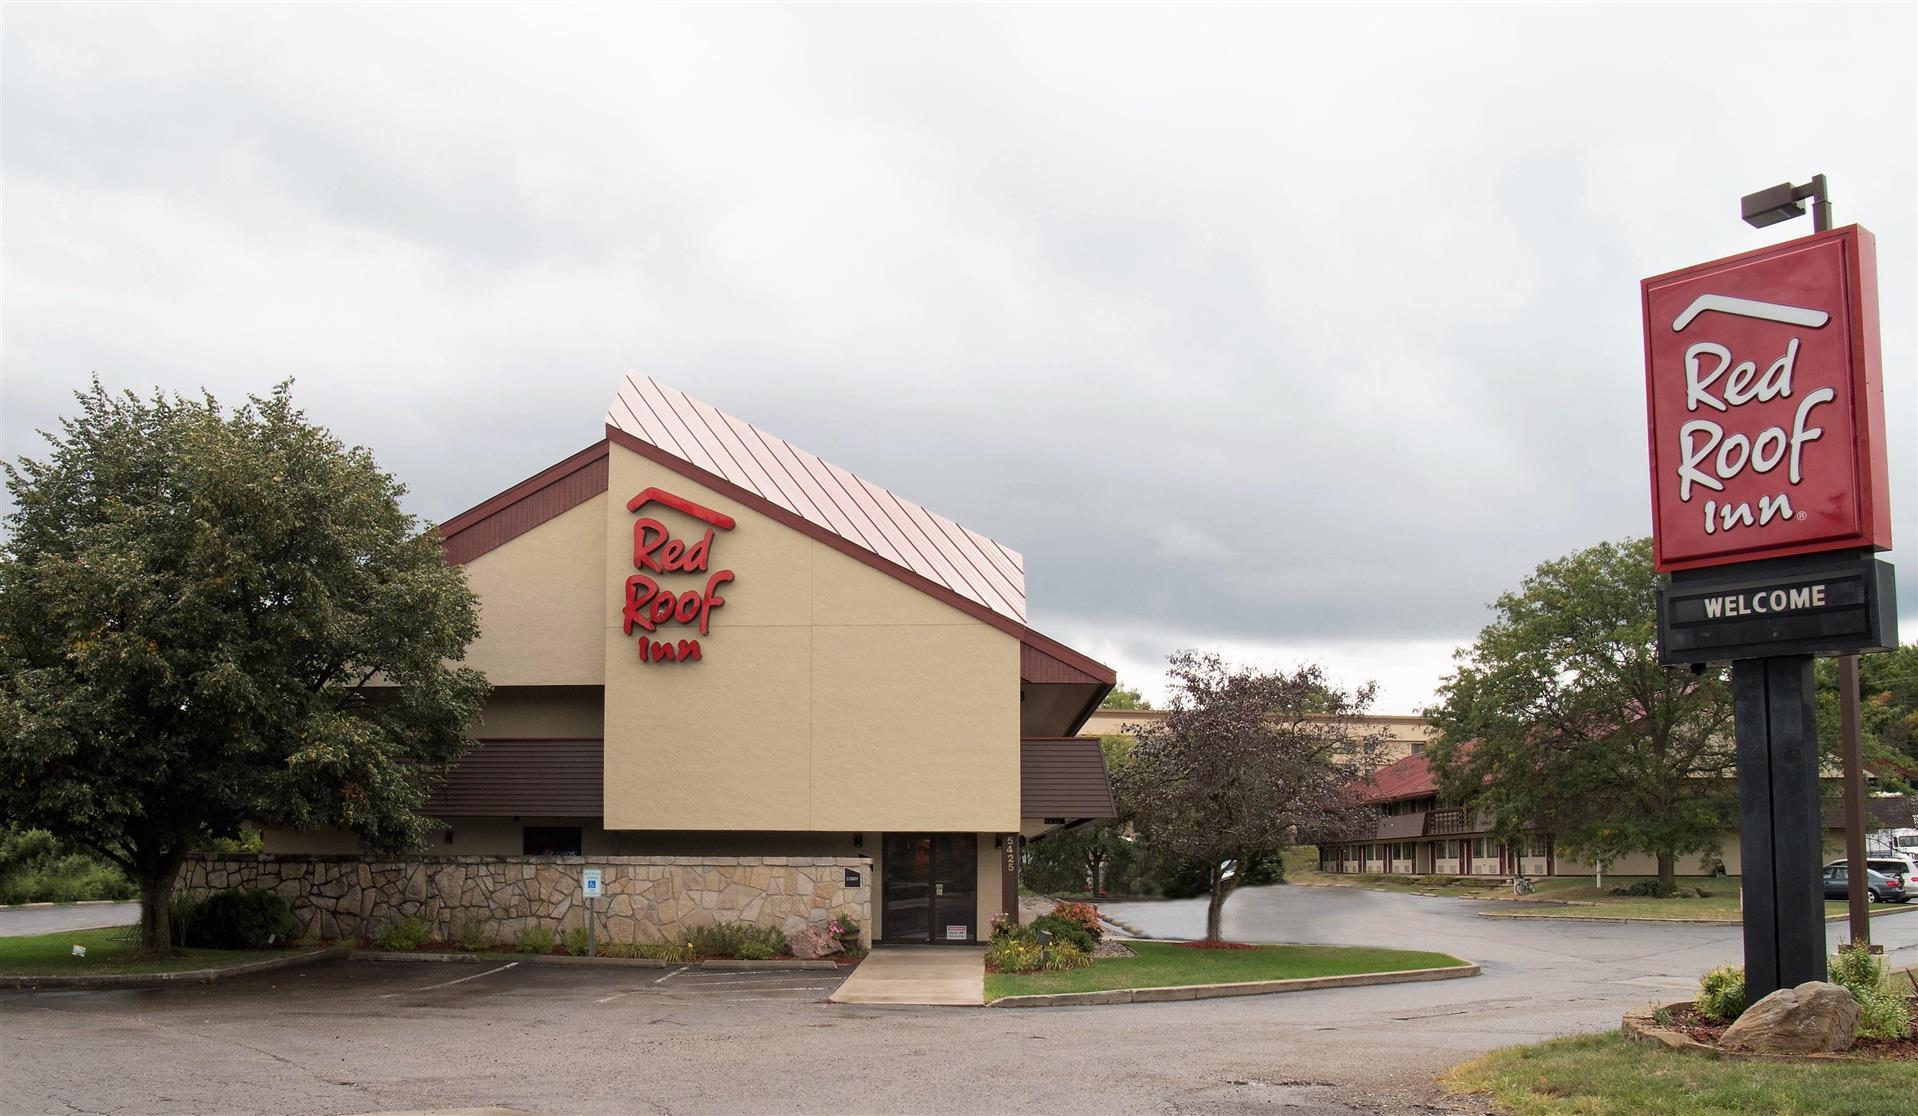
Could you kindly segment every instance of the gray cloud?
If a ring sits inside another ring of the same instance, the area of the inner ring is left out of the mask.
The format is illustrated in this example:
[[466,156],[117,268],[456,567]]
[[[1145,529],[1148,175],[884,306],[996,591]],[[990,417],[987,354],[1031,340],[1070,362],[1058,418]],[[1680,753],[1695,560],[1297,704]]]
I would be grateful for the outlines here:
[[1637,279],[1809,230],[1750,231],[1735,220],[1738,195],[1789,176],[1832,174],[1840,221],[1862,220],[1879,234],[1896,535],[1918,538],[1913,306],[1917,148],[1910,6],[1714,7],[853,8],[40,7],[8,11],[0,105],[5,183],[0,438],[23,454],[92,370],[113,386],[199,388],[232,398],[293,374],[308,409],[407,479],[419,514],[442,519],[597,438],[602,408],[627,369],[654,374],[1026,552],[1034,621],[1145,672],[1171,647],[1211,641],[1258,654],[1376,663],[1398,708],[1422,702],[1452,645],[1475,634],[1490,599],[1542,559],[1647,528]]

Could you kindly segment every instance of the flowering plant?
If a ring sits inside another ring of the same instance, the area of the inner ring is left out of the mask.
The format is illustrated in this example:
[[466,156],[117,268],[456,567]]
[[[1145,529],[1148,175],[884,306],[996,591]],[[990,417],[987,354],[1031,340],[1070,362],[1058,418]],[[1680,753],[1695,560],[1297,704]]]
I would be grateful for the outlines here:
[[1097,942],[1102,936],[1101,920],[1097,908],[1090,903],[1072,902],[1061,902],[1056,905],[1051,914],[1082,926]]

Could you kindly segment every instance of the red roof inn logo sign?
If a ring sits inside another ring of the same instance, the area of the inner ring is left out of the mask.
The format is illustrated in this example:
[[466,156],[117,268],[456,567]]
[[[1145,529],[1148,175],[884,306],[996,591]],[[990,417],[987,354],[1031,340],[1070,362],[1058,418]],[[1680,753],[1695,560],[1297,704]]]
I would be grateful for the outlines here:
[[1871,556],[1891,543],[1872,234],[1854,225],[1642,281],[1656,566],[1670,577],[1658,590],[1659,656],[1669,666],[1885,649],[1896,645],[1895,584],[1889,564]]
[[1856,225],[1642,281],[1657,569],[1673,571],[1830,550],[1889,549],[1890,536],[1876,306],[1874,238]]
[[[634,522],[633,565],[640,572],[627,578],[622,613],[625,635],[641,629],[637,653],[642,662],[682,662],[702,659],[700,640],[653,638],[663,626],[694,627],[701,637],[709,634],[712,614],[726,602],[717,590],[735,577],[730,569],[711,571],[715,530],[729,531],[736,525],[732,517],[656,488],[647,488],[626,504],[630,513],[655,502],[708,525],[699,539],[690,543],[674,536],[661,521],[644,515]],[[678,589],[657,579],[668,576],[678,581],[681,575],[705,575],[703,588]]]

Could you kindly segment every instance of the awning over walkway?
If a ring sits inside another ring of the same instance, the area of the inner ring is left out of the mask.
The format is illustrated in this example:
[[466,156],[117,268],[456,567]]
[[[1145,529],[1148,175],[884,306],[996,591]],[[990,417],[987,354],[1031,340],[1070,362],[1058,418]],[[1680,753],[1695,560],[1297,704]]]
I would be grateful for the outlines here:
[[1088,738],[1064,738],[1060,739],[1028,739],[1021,741],[1021,815],[1030,819],[1059,819],[1071,821],[1117,816],[1110,782],[1099,740]]

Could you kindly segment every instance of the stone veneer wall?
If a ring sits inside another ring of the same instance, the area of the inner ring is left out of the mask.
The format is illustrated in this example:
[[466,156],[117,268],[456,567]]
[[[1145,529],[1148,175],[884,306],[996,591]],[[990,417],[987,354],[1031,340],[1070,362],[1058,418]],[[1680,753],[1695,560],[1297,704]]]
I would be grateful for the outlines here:
[[[864,857],[462,856],[371,861],[352,856],[264,855],[190,857],[181,873],[181,890],[194,897],[225,888],[260,888],[276,892],[290,904],[302,934],[324,938],[371,938],[400,918],[421,917],[439,940],[454,941],[466,921],[487,921],[494,940],[511,941],[520,930],[542,924],[557,934],[586,923],[580,869],[597,866],[604,874],[596,917],[599,937],[616,942],[680,940],[692,928],[726,921],[779,928],[789,935],[834,918],[856,919],[870,945],[872,864]],[[858,887],[845,886],[847,869],[859,872]]]

